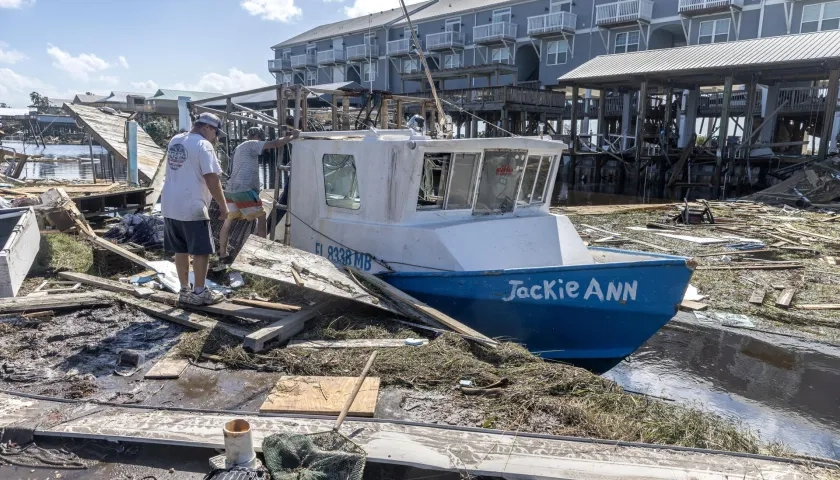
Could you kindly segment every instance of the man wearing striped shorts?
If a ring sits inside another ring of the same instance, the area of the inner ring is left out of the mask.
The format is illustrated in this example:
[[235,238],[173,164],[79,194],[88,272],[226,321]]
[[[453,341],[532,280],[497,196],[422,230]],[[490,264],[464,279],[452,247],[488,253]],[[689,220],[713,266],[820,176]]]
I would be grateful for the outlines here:
[[259,195],[260,190],[258,156],[266,150],[282,147],[299,136],[300,131],[291,128],[289,133],[284,137],[271,141],[265,141],[265,135],[263,129],[259,127],[251,127],[248,131],[248,139],[237,147],[234,152],[231,176],[224,189],[224,195],[227,205],[228,213],[220,232],[220,261],[227,262],[228,258],[228,242],[230,230],[234,221],[239,220],[257,220],[257,229],[256,234],[265,238],[267,234],[266,213]]

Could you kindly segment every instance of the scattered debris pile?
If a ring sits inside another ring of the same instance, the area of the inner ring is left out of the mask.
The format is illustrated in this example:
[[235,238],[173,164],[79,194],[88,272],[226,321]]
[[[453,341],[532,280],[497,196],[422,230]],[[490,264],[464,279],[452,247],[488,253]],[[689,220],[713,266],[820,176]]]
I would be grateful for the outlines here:
[[773,205],[787,205],[799,208],[815,208],[840,209],[840,166],[840,157],[834,157],[823,161],[812,163],[795,172],[788,178],[766,189],[744,198],[749,201],[762,202]]

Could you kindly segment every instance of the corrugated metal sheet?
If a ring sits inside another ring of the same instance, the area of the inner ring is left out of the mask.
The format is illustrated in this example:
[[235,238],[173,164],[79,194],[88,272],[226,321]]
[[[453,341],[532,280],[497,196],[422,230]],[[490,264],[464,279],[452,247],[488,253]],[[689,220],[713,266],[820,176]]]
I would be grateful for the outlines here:
[[[379,28],[402,17],[402,8],[395,8],[390,10],[383,11],[319,26],[298,35],[273,46],[272,49],[276,49],[349,34],[366,30]],[[406,6],[413,20],[415,11],[437,1],[432,0]]]
[[179,96],[183,96],[190,97],[191,101],[195,101],[213,97],[221,95],[220,93],[191,91],[172,89],[158,89],[152,97],[146,97],[150,100],[172,100],[177,101]]
[[704,70],[769,65],[814,60],[840,59],[840,30],[755,39],[731,42],[635,52],[631,53],[599,56],[562,76],[558,80],[561,84],[565,82],[580,83],[586,80],[595,80],[616,77],[674,72],[687,73]]
[[[494,7],[498,7],[500,4],[515,3],[511,0],[440,0],[434,4],[410,16],[413,23],[434,18],[441,17],[441,18],[455,16],[459,14],[476,10],[486,10]],[[403,19],[394,24],[407,26],[407,22]],[[479,19],[479,25],[486,23],[486,18]]]
[[[233,103],[244,105],[252,105],[263,104],[272,105],[276,104],[277,95],[276,91],[267,91],[253,94],[238,96],[231,99]],[[339,90],[351,92],[352,91],[362,91],[366,90],[362,85],[352,82],[342,82],[316,85],[305,87],[315,91],[322,90],[329,90],[334,91]],[[224,109],[226,106],[226,100],[219,100],[207,103],[201,103],[200,105],[211,108],[217,108]],[[316,98],[324,96],[318,95],[308,92],[306,98]],[[213,95],[218,96],[219,94]]]
[[98,102],[99,101],[109,97],[111,95],[96,95],[98,94],[91,95],[87,95],[79,94],[74,97],[73,103],[81,104]]

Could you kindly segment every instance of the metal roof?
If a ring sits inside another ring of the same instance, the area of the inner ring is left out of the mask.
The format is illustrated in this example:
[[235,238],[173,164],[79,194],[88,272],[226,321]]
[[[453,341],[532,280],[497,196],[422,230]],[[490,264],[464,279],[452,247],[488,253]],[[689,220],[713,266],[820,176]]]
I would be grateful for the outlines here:
[[[237,104],[254,106],[259,105],[268,105],[272,106],[276,105],[277,99],[277,93],[275,89],[270,91],[238,96],[231,98],[232,102]],[[362,85],[352,82],[344,82],[314,85],[306,88],[316,91],[321,90],[334,91],[338,90],[351,92],[354,91],[362,91],[366,90]],[[226,100],[223,99],[206,103],[199,104],[206,107],[222,108],[226,107]],[[325,94],[316,95],[310,92],[306,96],[310,99],[323,97]]]
[[31,111],[27,108],[22,108],[0,107],[0,117],[21,117],[28,116]]
[[95,94],[91,95],[77,94],[74,98],[72,103],[92,103],[97,102],[109,96]]
[[703,81],[728,75],[755,74],[764,78],[801,78],[810,77],[816,79],[827,77],[826,62],[840,60],[840,30],[822,32],[753,39],[731,42],[662,49],[620,54],[597,56],[557,79],[561,85],[576,85],[592,87],[599,85],[638,82],[642,77],[649,80],[676,81],[681,79],[703,86]]
[[[350,34],[379,28],[402,17],[402,8],[393,9],[374,13],[316,27],[273,46],[272,49],[277,49]],[[433,4],[438,0],[431,0],[406,6],[410,14],[414,19],[414,12]]]
[[146,98],[150,100],[172,100],[177,101],[179,96],[184,96],[189,97],[191,101],[201,100],[207,98],[221,95],[219,93],[191,91],[172,89],[159,89],[152,95],[154,96]]
[[[410,15],[413,24],[415,25],[419,22],[429,20],[435,18],[444,18],[458,15],[463,13],[491,9],[507,3],[516,3],[511,0],[441,0],[414,14]],[[406,20],[402,19],[394,24],[407,26]]]

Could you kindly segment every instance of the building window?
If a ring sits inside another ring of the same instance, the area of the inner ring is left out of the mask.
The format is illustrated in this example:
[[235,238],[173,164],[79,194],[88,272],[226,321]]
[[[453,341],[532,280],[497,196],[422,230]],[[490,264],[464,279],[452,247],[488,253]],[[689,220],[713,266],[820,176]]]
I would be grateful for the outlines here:
[[523,150],[486,150],[481,168],[477,199],[474,212],[481,214],[504,213],[513,211],[524,168],[527,152]]
[[317,51],[317,47],[313,44],[311,44],[306,46],[306,54],[310,56],[315,56]]
[[371,83],[375,81],[376,78],[377,68],[376,69],[377,64],[373,62],[368,63],[363,63],[363,81],[367,83]]
[[566,40],[561,40],[557,41],[552,41],[548,42],[547,57],[547,65],[555,65],[564,64],[567,62],[568,44]]
[[445,20],[445,31],[460,32],[461,26],[461,17],[453,18]]
[[369,46],[371,45],[375,45],[376,43],[376,34],[374,33],[367,33],[365,34],[364,35],[364,44]]
[[550,2],[549,13],[571,12],[572,2],[567,0],[551,0]]
[[635,52],[639,50],[639,32],[636,31],[632,32],[617,33],[615,41],[615,49],[614,53],[620,53]]
[[326,204],[330,206],[357,210],[361,207],[355,163],[353,155],[331,154],[325,154],[322,159]]
[[444,56],[444,69],[458,68],[461,66],[460,55],[458,54],[448,54]]
[[730,23],[730,19],[721,19],[716,20],[700,22],[698,38],[698,44],[722,43],[727,42],[729,37]]
[[511,7],[493,10],[492,17],[492,23],[500,23],[504,22],[508,23],[511,22],[511,8]]
[[[411,29],[407,27],[404,27],[404,38],[409,39],[413,38],[412,36]],[[418,35],[418,39],[419,37],[419,30],[417,25],[413,26],[414,33]]]
[[291,49],[284,49],[282,52],[281,57],[282,59],[289,60],[291,57]]
[[308,70],[307,72],[306,70],[306,84],[311,86],[316,84],[317,82],[317,71],[312,70]]
[[491,59],[492,63],[509,63],[510,59],[510,50],[506,47],[501,47],[499,48],[494,48],[491,53]]
[[419,59],[404,59],[402,63],[403,73],[409,74],[410,73],[415,73],[420,71]]
[[829,2],[820,4],[807,5],[803,7],[801,26],[800,33],[804,33],[836,29],[840,28],[840,2]]
[[283,73],[281,79],[281,83],[285,85],[291,85],[293,81],[293,75],[290,73]]

